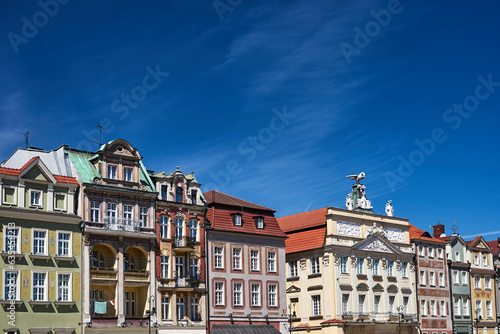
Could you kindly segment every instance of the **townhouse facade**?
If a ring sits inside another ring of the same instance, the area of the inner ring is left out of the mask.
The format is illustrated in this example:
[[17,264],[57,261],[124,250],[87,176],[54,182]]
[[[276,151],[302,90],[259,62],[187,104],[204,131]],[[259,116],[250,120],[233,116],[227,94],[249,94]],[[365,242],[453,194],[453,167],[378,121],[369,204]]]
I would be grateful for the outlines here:
[[[420,310],[419,315],[419,320],[422,334],[430,334],[434,333],[445,334],[451,334],[453,330],[452,317],[450,307],[450,288],[448,276],[448,268],[446,256],[446,242],[438,238],[434,238],[430,234],[419,229],[412,225],[410,228],[410,236],[416,252],[416,259],[418,271],[417,303]],[[444,225],[438,225],[434,227],[436,234],[441,235],[441,229],[444,233]],[[453,275],[458,274],[455,271]]]
[[500,260],[499,256],[500,250],[500,237],[496,240],[487,242],[492,251],[493,263],[496,274],[495,275],[495,284],[496,304],[496,316],[497,322],[500,322]]
[[156,241],[155,226],[155,212],[156,190],[143,164],[141,154],[126,140],[118,139],[105,144],[96,152],[88,152],[67,148],[68,154],[77,173],[80,186],[78,198],[78,214],[82,217],[83,239],[82,265],[83,323],[85,333],[119,333],[126,331],[137,333],[147,333],[150,326],[157,324],[157,319],[154,305],[156,287],[155,260]]
[[288,272],[287,285],[287,295],[290,309],[289,313],[294,332],[341,333],[418,333],[416,302],[414,250],[410,242],[409,230],[410,225],[407,219],[392,217],[393,210],[389,202],[387,208],[387,216],[374,214],[364,192],[364,186],[357,181],[346,200],[347,210],[330,207],[279,218],[278,222],[287,235],[286,247]]
[[158,333],[206,333],[206,311],[205,306],[206,292],[204,246],[204,223],[205,205],[203,195],[200,190],[200,186],[193,173],[184,175],[178,168],[172,173],[167,175],[163,172],[157,173],[151,176],[159,195],[157,202],[156,215],[157,248],[156,265],[156,278],[157,282],[156,301],[156,307],[158,315]]
[[498,325],[496,317],[497,312],[496,309],[495,272],[493,264],[493,256],[491,248],[480,235],[473,240],[467,242],[467,246],[470,256],[470,274],[471,302],[474,333],[489,334],[498,333]]
[[74,196],[79,184],[73,176],[62,146],[60,148],[49,152],[37,149],[18,149],[0,166],[0,239],[2,243],[2,260],[0,264],[0,274],[2,283],[0,316],[3,333],[82,333],[79,324],[81,317],[81,241],[80,218],[74,213]]
[[203,194],[207,202],[206,229],[207,279],[210,285],[207,300],[207,308],[209,315],[209,332],[214,334],[227,333],[284,333],[288,332],[286,315],[287,305],[285,287],[285,235],[281,230],[274,216],[274,210],[215,191],[211,191]]

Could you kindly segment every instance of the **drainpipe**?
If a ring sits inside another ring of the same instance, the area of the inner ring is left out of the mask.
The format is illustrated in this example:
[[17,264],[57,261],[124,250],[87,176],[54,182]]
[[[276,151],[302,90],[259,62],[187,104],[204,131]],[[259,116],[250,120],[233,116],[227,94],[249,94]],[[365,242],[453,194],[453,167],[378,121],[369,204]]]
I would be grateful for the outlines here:
[[209,334],[210,332],[210,298],[209,287],[210,283],[209,276],[209,272],[208,267],[209,269],[208,242],[208,232],[210,228],[208,224],[207,213],[208,210],[207,203],[202,196],[201,198],[204,203],[204,234],[205,238],[204,243],[205,250],[204,248],[205,256],[204,262],[205,264],[205,291],[206,299],[205,297],[206,315],[206,327],[207,325],[206,333]]
[[[417,254],[414,254],[413,261],[414,259],[415,267],[415,282],[416,288],[415,290],[416,294],[416,298],[417,306],[416,304],[417,316],[417,323],[419,322],[420,318],[420,307],[418,295],[418,289],[419,291],[418,284],[418,258]],[[416,251],[417,252],[418,247],[415,243]],[[421,331],[420,326],[419,324],[418,328],[421,333]]]
[[448,272],[448,276],[450,295],[450,304],[452,324],[452,329],[455,334],[454,317],[454,311],[453,294],[452,287],[453,287],[451,278],[452,274],[451,266],[452,262],[450,259],[447,259]]

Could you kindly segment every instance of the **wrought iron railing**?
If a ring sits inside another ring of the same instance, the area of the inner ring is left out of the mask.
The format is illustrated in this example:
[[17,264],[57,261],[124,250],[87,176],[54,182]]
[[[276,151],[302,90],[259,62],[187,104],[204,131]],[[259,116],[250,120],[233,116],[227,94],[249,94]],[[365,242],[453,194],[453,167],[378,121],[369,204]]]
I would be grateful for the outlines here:
[[104,218],[104,226],[106,229],[117,230],[122,230],[126,231],[139,232],[142,222],[141,220],[126,218],[120,218],[109,216],[105,217]]
[[[346,311],[337,317],[346,321],[351,321],[358,322],[356,321],[371,322],[399,322],[400,314],[392,312],[352,312]],[[401,322],[417,322],[418,320],[417,314],[412,314],[404,313],[401,318]]]
[[197,241],[190,237],[181,237],[175,236],[174,238],[174,242],[173,246],[176,248],[182,248],[186,247],[189,248],[193,248],[195,244],[195,242]]

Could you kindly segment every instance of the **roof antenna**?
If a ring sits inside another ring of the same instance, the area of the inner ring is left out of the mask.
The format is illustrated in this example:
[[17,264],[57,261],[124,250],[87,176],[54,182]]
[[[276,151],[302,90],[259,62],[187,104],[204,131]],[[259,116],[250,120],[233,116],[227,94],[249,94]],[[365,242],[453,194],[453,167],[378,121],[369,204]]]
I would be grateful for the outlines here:
[[102,126],[99,124],[96,125],[99,127],[99,142],[92,141],[90,141],[99,145],[99,149],[102,145],[102,133],[103,129],[105,131],[107,130]]
[[30,134],[39,134],[35,132],[32,132],[28,130],[28,131],[24,133],[20,132],[16,132],[16,133],[25,135],[25,140],[26,150],[29,146],[29,138]]

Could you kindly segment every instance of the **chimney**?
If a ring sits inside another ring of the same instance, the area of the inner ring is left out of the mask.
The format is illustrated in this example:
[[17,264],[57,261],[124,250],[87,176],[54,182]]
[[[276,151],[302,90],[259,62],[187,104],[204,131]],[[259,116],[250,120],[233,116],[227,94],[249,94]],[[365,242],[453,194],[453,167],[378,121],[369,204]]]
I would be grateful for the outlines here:
[[441,235],[445,233],[445,226],[442,224],[438,224],[433,226],[433,234],[434,238],[440,238]]

